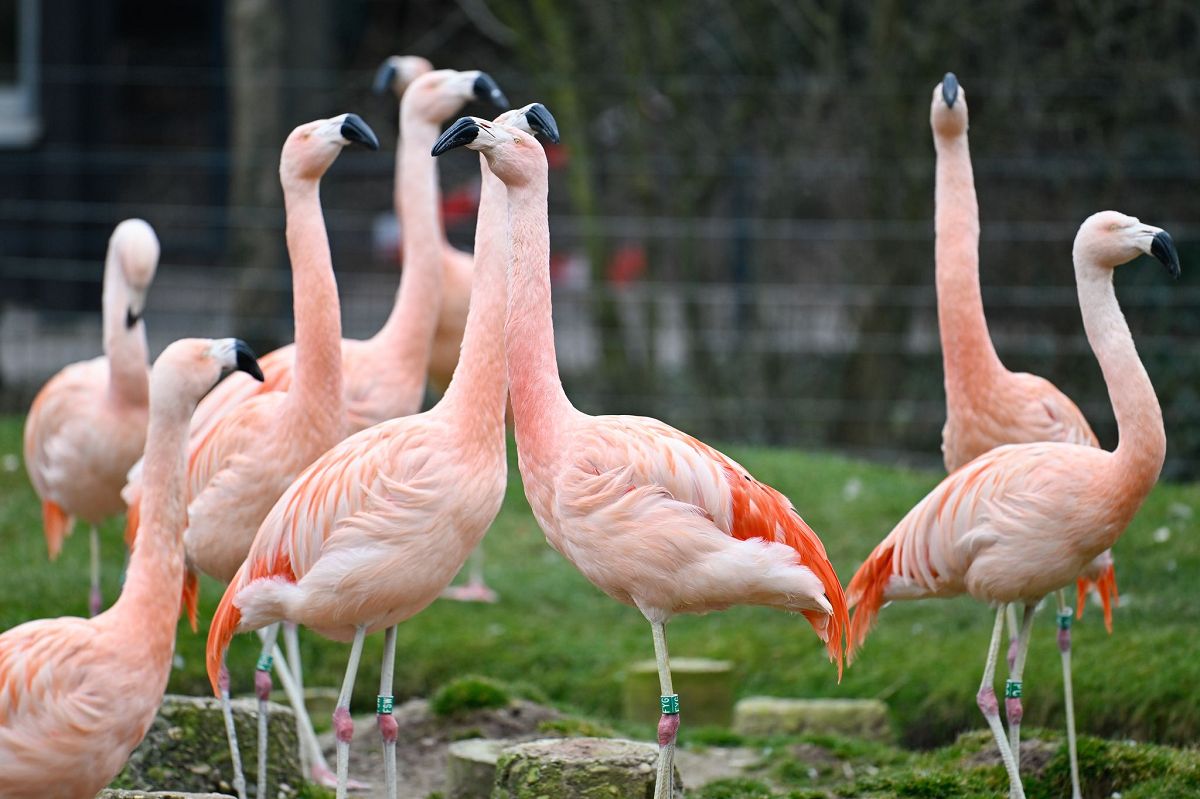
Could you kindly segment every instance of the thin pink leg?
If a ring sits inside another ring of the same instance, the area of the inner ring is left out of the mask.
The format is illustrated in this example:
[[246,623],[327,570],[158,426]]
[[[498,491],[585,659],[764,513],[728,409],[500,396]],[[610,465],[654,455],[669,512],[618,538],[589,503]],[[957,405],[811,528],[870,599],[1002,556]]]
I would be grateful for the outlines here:
[[1010,780],[1010,799],[1024,799],[1024,793],[1014,759],[999,716],[999,704],[993,687],[996,667],[1004,624],[1005,603],[998,607],[984,672],[977,696],[977,702],[995,739]]
[[333,716],[333,724],[337,746],[337,782],[336,795],[337,799],[346,799],[348,784],[348,760],[350,743],[353,736],[353,722],[349,712],[350,700],[361,656],[366,626],[361,626],[357,628],[351,649],[344,681]]

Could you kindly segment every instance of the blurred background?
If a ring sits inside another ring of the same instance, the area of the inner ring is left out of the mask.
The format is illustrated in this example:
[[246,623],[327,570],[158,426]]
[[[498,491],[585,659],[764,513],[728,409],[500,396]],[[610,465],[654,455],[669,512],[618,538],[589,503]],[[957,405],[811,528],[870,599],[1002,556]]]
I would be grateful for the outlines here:
[[[516,105],[543,100],[557,116],[564,144],[552,149],[551,228],[559,357],[568,393],[583,410],[653,414],[707,440],[801,446],[918,464],[938,464],[944,401],[933,282],[933,151],[928,119],[931,91],[946,70],[956,71],[971,105],[971,144],[982,216],[981,278],[992,335],[1007,366],[1047,376],[1080,404],[1107,447],[1115,444],[1115,427],[1100,372],[1082,334],[1069,252],[1074,232],[1087,214],[1110,206],[1170,230],[1179,245],[1185,277],[1174,284],[1146,259],[1118,272],[1119,296],[1164,407],[1169,443],[1167,476],[1200,475],[1200,362],[1194,342],[1200,331],[1200,5],[1194,1],[990,2],[863,0],[676,0],[570,3],[553,0],[237,0],[167,3],[144,0],[0,0],[0,411],[22,412],[42,382],[66,363],[100,353],[100,284],[107,237],[118,220],[139,215],[156,227],[164,252],[146,316],[153,352],[180,335],[242,335],[262,353],[292,339],[291,300],[277,169],[280,145],[295,124],[348,111],[360,113],[382,138],[380,153],[347,152],[323,180],[323,198],[342,298],[346,336],[367,337],[382,325],[397,286],[399,234],[391,205],[397,102],[369,92],[373,71],[388,54],[422,54],[439,67],[487,70]],[[474,158],[441,158],[444,214],[452,241],[470,249],[479,180]]]

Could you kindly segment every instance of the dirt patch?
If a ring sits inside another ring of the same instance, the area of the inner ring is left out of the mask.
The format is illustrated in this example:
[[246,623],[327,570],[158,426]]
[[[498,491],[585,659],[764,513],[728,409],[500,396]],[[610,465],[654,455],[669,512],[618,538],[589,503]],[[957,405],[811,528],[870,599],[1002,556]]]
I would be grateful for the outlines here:
[[[1038,740],[1022,740],[1020,747],[1020,770],[1023,775],[1039,777],[1058,752],[1060,744]],[[991,744],[963,759],[964,765],[971,767],[985,767],[1002,765],[999,749]]]

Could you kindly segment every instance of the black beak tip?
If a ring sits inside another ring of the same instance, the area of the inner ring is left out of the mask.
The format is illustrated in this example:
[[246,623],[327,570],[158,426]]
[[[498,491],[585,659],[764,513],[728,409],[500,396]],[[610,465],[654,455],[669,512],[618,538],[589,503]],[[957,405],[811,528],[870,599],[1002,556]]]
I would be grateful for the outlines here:
[[556,144],[560,142],[560,135],[555,119],[546,107],[540,103],[535,103],[529,110],[526,115],[531,127],[551,142]]
[[371,128],[356,114],[351,113],[346,115],[341,128],[341,134],[347,141],[360,144],[371,150],[379,150],[378,138]]
[[236,370],[245,372],[255,379],[260,382],[264,382],[264,376],[259,365],[255,354],[251,348],[243,341],[239,339],[235,341]]
[[480,73],[475,81],[474,88],[475,97],[483,102],[489,102],[499,108],[506,109],[509,105],[508,100],[496,82],[487,73]]
[[377,70],[373,80],[372,89],[375,94],[383,94],[387,92],[394,82],[397,71],[397,67],[389,60],[383,63]]
[[1177,250],[1171,237],[1166,231],[1160,231],[1154,235],[1151,246],[1151,255],[1161,262],[1167,269],[1172,278],[1177,279],[1181,276],[1181,267]]
[[132,329],[137,324],[141,317],[140,314],[136,314],[131,308],[127,308],[127,311],[125,321],[125,325],[126,329]]
[[956,75],[951,72],[947,72],[944,77],[942,83],[942,95],[947,107],[953,108],[958,96],[959,85]]
[[470,117],[462,117],[449,127],[434,144],[431,153],[434,157],[439,156],[450,150],[467,144],[474,140],[478,135],[480,128]]

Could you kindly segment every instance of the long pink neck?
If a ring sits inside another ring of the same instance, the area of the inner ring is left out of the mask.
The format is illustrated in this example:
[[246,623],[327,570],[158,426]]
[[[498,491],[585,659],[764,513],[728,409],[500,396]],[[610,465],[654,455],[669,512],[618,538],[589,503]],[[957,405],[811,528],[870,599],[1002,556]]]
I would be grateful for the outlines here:
[[328,240],[319,197],[319,180],[292,179],[284,182],[287,246],[292,266],[295,331],[295,373],[288,400],[309,426],[318,425],[330,430],[341,425],[344,412],[340,309]]
[[984,389],[989,381],[1004,369],[994,349],[988,330],[982,302],[979,275],[979,214],[966,132],[957,136],[945,137],[935,134],[936,161],[935,218],[935,251],[938,316],[947,395],[961,395]]
[[393,310],[377,337],[393,362],[414,373],[424,374],[427,369],[441,304],[442,282],[442,254],[445,244],[440,211],[440,196],[436,161],[430,151],[439,134],[437,126],[421,118],[401,104],[401,135],[397,155],[397,173],[394,198],[399,217],[403,246],[403,272]]
[[159,654],[172,652],[179,611],[180,591],[184,570],[182,534],[187,524],[186,446],[190,416],[195,404],[182,400],[170,386],[159,386],[156,381],[154,400],[151,407],[144,461],[146,478],[141,503],[142,511],[139,536],[130,558],[123,588],[117,601],[104,617],[136,642],[141,651]]
[[512,257],[509,274],[505,341],[516,436],[524,464],[529,459],[548,461],[556,458],[563,424],[574,411],[562,387],[555,353],[549,261],[549,242],[546,174],[543,170],[528,183],[508,188]]
[[141,407],[147,407],[149,394],[148,367],[148,349],[144,322],[139,320],[132,328],[126,328],[126,319],[130,297],[116,255],[110,250],[107,257],[103,283],[102,306],[104,337],[104,351],[107,357],[109,370],[109,399],[118,403]]
[[1088,340],[1100,364],[1118,425],[1119,442],[1114,454],[1114,467],[1111,477],[1111,496],[1138,506],[1157,480],[1164,462],[1166,442],[1162,413],[1152,384],[1139,358],[1128,326],[1115,295],[1111,269],[1097,265],[1077,250],[1075,255],[1077,286],[1083,321]]
[[459,360],[442,402],[461,413],[461,422],[455,427],[463,435],[480,441],[503,440],[505,404],[508,382],[505,362],[504,329],[506,310],[506,276],[509,258],[507,188],[492,173],[481,155],[481,195],[474,254],[475,262],[470,303]]

